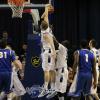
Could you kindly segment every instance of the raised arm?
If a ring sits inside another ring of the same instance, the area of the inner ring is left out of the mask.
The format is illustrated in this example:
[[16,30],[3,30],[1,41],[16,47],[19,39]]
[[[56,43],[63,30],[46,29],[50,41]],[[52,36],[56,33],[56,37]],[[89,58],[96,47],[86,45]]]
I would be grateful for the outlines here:
[[50,44],[53,52],[53,55],[57,54],[56,53],[54,44],[52,36],[51,36],[47,34],[43,35],[43,37],[47,42],[48,43]]
[[48,12],[48,11],[50,4],[48,4],[45,6],[45,10],[41,17],[41,19],[42,19],[46,22],[47,22],[49,26]]

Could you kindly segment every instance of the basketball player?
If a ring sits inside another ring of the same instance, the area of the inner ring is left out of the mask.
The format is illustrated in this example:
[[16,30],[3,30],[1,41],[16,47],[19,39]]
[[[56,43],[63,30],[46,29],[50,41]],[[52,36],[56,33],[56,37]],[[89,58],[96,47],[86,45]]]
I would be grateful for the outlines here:
[[66,93],[67,87],[68,72],[67,67],[67,55],[68,57],[67,52],[68,51],[66,45],[67,47],[67,42],[65,41],[61,42],[63,43],[63,45],[59,43],[58,52],[57,50],[56,59],[56,68],[55,66],[56,70],[56,79],[55,86],[55,90],[57,93],[59,97],[59,100],[64,100],[64,93]]
[[67,88],[67,81],[68,77],[67,62],[67,55],[68,57],[67,53],[68,49],[67,51],[67,44],[68,42],[66,40],[61,43],[63,44],[58,43],[58,42],[54,37],[54,41],[56,52],[56,66],[55,64],[56,73],[55,88],[55,92],[49,95],[47,95],[48,100],[49,99],[52,98],[56,95],[58,95],[59,99],[60,100],[64,100],[64,93],[66,92]]
[[[55,54],[56,56],[55,49],[53,41],[53,38],[52,31],[49,27],[49,23],[48,16],[49,7],[51,7],[50,3],[49,5],[48,3],[45,7],[45,11],[42,16],[43,20],[41,23],[41,27],[40,25],[41,29],[41,40],[43,48],[42,57],[42,67],[44,71],[44,85],[43,90],[38,97],[42,97],[42,96],[46,95],[47,92],[46,92],[48,89],[48,85],[50,81],[50,74],[53,69],[54,71]],[[51,86],[54,86],[54,82],[53,85]]]
[[[76,83],[74,84],[77,84],[73,86],[75,86],[75,90],[73,92],[73,99],[78,100],[76,99],[81,99],[79,98],[81,95],[82,92],[83,94],[84,95],[86,100],[91,100],[91,98],[89,94],[90,94],[90,92],[92,84],[92,74],[94,79],[93,84],[93,88],[96,88],[97,83],[97,79],[96,66],[95,56],[87,49],[88,44],[86,40],[82,40],[81,43],[81,49],[75,52],[74,54],[74,58],[73,71],[73,77],[75,74],[76,73]],[[77,71],[77,74],[76,72]]]
[[[12,99],[16,97],[17,98],[20,96],[24,95],[26,92],[21,82],[18,77],[18,74],[17,73],[19,69],[15,67],[16,66],[12,63],[13,68],[12,71],[12,78],[11,82],[12,80],[11,85],[11,90],[12,92],[11,93],[7,95],[7,100],[14,100]],[[22,71],[20,74],[21,79],[22,78],[23,79],[24,75],[23,77],[24,73]],[[11,50],[13,49],[9,46],[8,46],[5,48]],[[18,60],[18,56],[16,56],[17,61]],[[22,66],[23,66],[23,65],[22,64]]]
[[16,67],[17,67],[21,70],[22,70],[22,66],[21,62],[17,60],[13,51],[8,49],[4,49],[6,48],[6,41],[2,39],[0,41],[0,92],[1,92],[0,96],[0,100],[3,100],[7,95],[10,91],[11,80],[12,72],[12,65],[11,65],[13,61],[14,65],[16,65]]
[[[90,40],[89,44],[90,50],[94,55],[96,58],[96,65],[97,79],[97,83],[98,85],[99,73],[99,69],[98,64],[100,56],[99,58],[99,52],[96,48],[96,42],[93,38],[92,40]],[[97,87],[94,89],[92,85],[91,93],[94,97],[96,100],[100,100],[97,93]]]

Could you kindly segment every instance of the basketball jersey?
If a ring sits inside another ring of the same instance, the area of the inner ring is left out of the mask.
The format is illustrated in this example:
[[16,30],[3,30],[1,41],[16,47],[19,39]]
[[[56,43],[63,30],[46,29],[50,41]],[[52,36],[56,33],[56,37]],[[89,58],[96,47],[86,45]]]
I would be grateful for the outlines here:
[[95,48],[92,48],[90,51],[93,53],[96,58],[96,69],[99,69],[98,66],[99,55],[99,51]]
[[91,52],[87,49],[83,49],[79,50],[79,72],[87,73],[90,72],[91,74],[93,65],[94,56],[92,52]]
[[67,48],[66,48],[61,44],[59,44],[59,49],[56,54],[56,60],[57,58],[56,64],[56,68],[68,67],[67,66]]
[[12,62],[13,61],[17,58],[15,58],[15,54],[14,51],[7,49],[0,49],[0,72],[12,72],[12,64],[11,66]]
[[49,27],[45,30],[41,30],[41,41],[44,49],[52,48],[51,47],[51,46],[43,37],[43,35],[47,34],[52,37],[53,37],[52,32],[52,31]]

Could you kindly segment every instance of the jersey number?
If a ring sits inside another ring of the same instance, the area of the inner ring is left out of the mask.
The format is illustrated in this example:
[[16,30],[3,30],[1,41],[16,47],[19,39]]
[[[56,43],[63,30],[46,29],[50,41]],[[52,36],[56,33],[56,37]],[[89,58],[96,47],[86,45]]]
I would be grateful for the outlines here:
[[7,58],[7,52],[0,52],[0,58]]
[[88,61],[88,54],[85,54],[85,59],[87,63]]

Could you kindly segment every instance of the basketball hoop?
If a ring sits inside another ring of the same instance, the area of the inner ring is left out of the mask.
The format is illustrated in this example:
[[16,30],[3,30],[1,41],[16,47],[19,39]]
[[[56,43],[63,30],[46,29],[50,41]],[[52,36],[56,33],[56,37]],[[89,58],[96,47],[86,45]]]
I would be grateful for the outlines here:
[[8,0],[8,3],[12,10],[12,18],[16,17],[21,18],[22,18],[22,14],[24,6],[24,0]]

